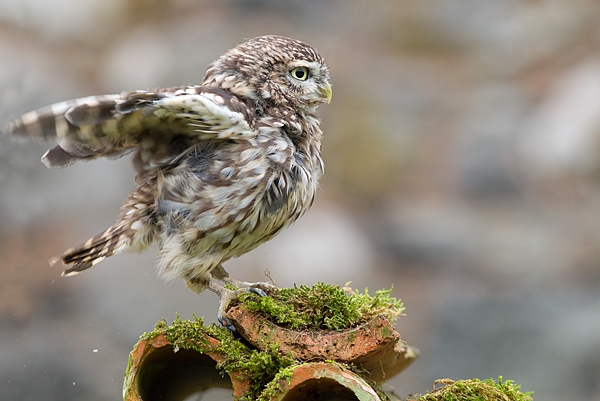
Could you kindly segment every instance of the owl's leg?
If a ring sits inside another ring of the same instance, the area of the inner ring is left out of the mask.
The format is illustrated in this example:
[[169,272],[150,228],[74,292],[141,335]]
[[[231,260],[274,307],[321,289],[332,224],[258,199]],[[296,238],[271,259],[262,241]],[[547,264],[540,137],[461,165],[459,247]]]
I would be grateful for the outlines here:
[[[227,274],[220,264],[212,273],[215,277],[208,282],[207,288],[218,295],[220,299],[218,314],[218,320],[224,327],[232,331],[236,331],[232,324],[226,316],[227,312],[231,303],[242,293],[253,292],[261,296],[267,296],[266,290],[274,287],[272,284],[266,283],[247,283],[232,279],[225,275]],[[217,279],[238,288],[234,290],[229,289],[217,283]],[[268,284],[270,287],[263,286],[263,284]]]
[[268,282],[246,282],[237,280],[230,277],[224,277],[222,281],[235,287],[239,289],[243,289],[246,288],[253,292],[257,293],[258,295],[265,296],[267,295],[266,292],[277,287],[273,284]]
[[[218,284],[215,279],[211,279],[209,283],[207,288],[211,291],[218,295],[220,299],[218,313],[217,317],[219,322],[226,328],[230,330],[235,332],[236,330],[232,323],[226,316],[227,311],[232,301],[240,294],[240,290],[231,290],[224,287]],[[242,292],[248,291],[246,288]]]
[[240,281],[236,279],[230,277],[227,271],[223,268],[222,264],[220,264],[210,272],[213,278],[224,282],[238,289],[242,289],[246,288],[250,289],[250,291],[262,296],[267,296],[266,292],[277,287],[273,283],[263,282],[255,282],[255,283]]

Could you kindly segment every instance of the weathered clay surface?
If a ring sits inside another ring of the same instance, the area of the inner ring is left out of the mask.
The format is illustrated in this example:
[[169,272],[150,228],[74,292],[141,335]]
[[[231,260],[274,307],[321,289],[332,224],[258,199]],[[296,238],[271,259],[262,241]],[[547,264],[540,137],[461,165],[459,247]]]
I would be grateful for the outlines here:
[[259,349],[264,349],[267,344],[278,343],[281,353],[290,354],[301,360],[311,361],[318,360],[332,360],[340,362],[357,364],[370,371],[374,380],[379,382],[396,374],[408,366],[419,355],[416,349],[408,347],[386,318],[379,316],[358,327],[341,332],[329,331],[296,331],[278,326],[258,313],[254,313],[245,309],[240,304],[228,309],[227,316],[241,336]]
[[383,349],[391,349],[401,337],[393,328],[386,318],[379,316],[361,326],[341,332],[331,331],[296,331],[278,326],[257,313],[250,312],[238,305],[229,309],[227,316],[241,335],[257,348],[262,349],[267,344],[278,343],[281,351],[286,354],[291,354],[302,360],[311,360],[318,359],[345,362],[351,362],[360,358],[364,358]]
[[279,391],[272,395],[270,401],[293,401],[330,400],[334,399],[339,400],[354,399],[364,401],[380,401],[380,399],[374,390],[362,379],[352,372],[344,369],[337,365],[330,363],[317,362],[300,365],[294,369],[290,378],[282,379],[278,382]]

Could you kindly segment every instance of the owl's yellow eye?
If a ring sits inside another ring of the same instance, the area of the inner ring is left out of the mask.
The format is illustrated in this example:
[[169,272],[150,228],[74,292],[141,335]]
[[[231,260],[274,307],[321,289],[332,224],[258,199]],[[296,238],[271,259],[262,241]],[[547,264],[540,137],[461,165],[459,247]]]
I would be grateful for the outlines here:
[[290,74],[296,79],[301,81],[305,81],[308,77],[309,73],[309,71],[307,67],[296,67],[290,71]]

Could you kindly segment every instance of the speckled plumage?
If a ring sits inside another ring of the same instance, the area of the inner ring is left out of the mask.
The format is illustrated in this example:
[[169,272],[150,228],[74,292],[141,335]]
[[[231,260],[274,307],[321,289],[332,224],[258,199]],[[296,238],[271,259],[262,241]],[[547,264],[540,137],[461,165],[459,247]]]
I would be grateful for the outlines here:
[[132,152],[138,186],[125,201],[118,221],[105,231],[54,259],[53,263],[61,260],[66,266],[65,275],[75,274],[123,251],[140,251],[157,242],[159,251],[158,271],[166,279],[183,278],[191,289],[197,292],[204,290],[212,278],[227,278],[221,263],[250,251],[273,237],[303,214],[312,204],[323,167],[320,152],[322,135],[315,107],[331,98],[328,69],[318,52],[302,42],[278,36],[263,36],[248,41],[230,50],[211,64],[201,85],[148,91],[125,92],[118,95],[95,96],[58,103],[27,114],[9,126],[9,131],[18,136],[55,140],[59,144],[46,152],[42,159],[49,168],[66,167],[80,160],[89,160],[101,157],[116,158]]

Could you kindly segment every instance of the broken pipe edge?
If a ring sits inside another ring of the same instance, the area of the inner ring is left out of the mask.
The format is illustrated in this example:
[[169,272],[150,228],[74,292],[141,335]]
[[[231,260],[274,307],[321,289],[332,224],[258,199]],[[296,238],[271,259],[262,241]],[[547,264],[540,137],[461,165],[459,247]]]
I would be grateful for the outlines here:
[[325,362],[310,362],[292,367],[290,374],[269,384],[263,393],[262,398],[274,401],[300,401],[309,399],[377,401],[381,400],[373,388],[360,377],[336,364]]
[[[190,349],[181,349],[175,350],[163,333],[151,339],[143,339],[138,342],[130,354],[128,368],[125,374],[123,392],[123,398],[127,401],[173,401],[182,400],[189,395],[207,390],[211,388],[228,388],[233,390],[234,399],[240,399],[249,387],[249,383],[235,373],[223,374],[216,368],[217,363],[223,361],[225,357],[222,353],[212,351],[200,352]],[[218,340],[206,335],[211,349],[216,349],[219,344]]]

